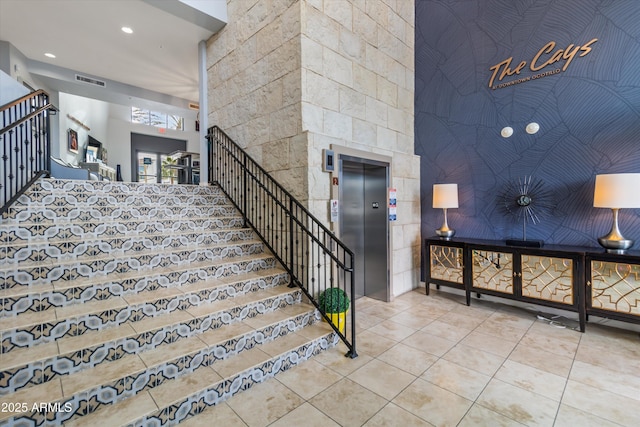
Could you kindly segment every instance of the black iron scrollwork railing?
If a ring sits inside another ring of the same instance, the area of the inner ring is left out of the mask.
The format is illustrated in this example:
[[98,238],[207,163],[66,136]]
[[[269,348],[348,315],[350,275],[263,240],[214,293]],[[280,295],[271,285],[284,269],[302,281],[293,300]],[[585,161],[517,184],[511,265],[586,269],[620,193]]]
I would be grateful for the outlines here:
[[[253,227],[274,255],[289,273],[292,285],[296,285],[319,310],[348,348],[347,357],[357,357],[356,349],[354,287],[354,257],[352,252],[328,229],[219,128],[215,126],[208,130],[209,152],[209,183],[218,184],[243,215],[246,222]],[[343,322],[331,323],[331,315],[326,313],[318,297],[329,288],[339,288],[348,296],[350,303],[349,314]]]
[[0,107],[0,214],[4,213],[15,200],[40,177],[49,173],[50,167],[50,146],[49,115],[56,110],[49,102],[49,95],[40,89],[19,99]]

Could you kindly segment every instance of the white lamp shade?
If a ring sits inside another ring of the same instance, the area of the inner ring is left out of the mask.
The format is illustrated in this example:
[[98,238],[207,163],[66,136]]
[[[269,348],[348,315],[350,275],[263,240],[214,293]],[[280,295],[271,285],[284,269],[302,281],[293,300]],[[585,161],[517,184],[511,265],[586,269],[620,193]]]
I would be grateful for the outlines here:
[[620,174],[605,174],[596,176],[594,194],[594,207],[603,208],[640,208],[640,173],[624,173]]
[[433,208],[458,208],[458,188],[457,184],[433,184]]

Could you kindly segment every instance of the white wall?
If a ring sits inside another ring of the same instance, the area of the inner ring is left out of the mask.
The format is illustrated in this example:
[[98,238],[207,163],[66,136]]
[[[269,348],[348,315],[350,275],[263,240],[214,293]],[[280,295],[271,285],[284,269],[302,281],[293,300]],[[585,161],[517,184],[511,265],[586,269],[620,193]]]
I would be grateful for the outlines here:
[[29,93],[29,89],[24,86],[3,71],[0,71],[0,106],[11,102]]
[[[84,161],[83,154],[88,142],[89,135],[101,142],[106,143],[108,136],[107,123],[109,108],[109,104],[104,102],[64,93],[59,93],[59,122],[60,124],[59,135],[60,144],[56,151],[52,148],[52,155],[60,158],[72,164],[76,164],[80,161]],[[79,148],[77,154],[68,150],[67,137],[69,128],[75,130],[78,134],[78,142]],[[90,129],[84,128],[81,124],[71,119],[72,116],[74,118]]]
[[[163,134],[160,129],[155,127],[131,123],[131,106],[114,104],[69,94],[61,93],[60,97],[59,114],[60,126],[59,137],[61,142],[58,152],[54,151],[53,155],[75,164],[80,161],[87,143],[89,135],[101,142],[107,151],[108,157],[107,165],[114,168],[120,163],[124,181],[131,181],[131,132],[135,133],[187,140],[187,151],[199,152],[199,136],[195,129],[195,120],[185,119],[185,131],[165,130]],[[66,142],[68,129],[75,129],[78,133],[78,141],[81,148],[77,154],[68,151]],[[89,132],[66,115],[70,115],[90,128]],[[193,113],[185,111],[185,115]]]
[[187,140],[187,151],[200,152],[199,141],[199,135],[195,130],[195,121],[190,119],[185,119],[185,131],[179,131],[167,129],[164,133],[160,133],[160,129],[150,126],[131,123],[131,107],[113,104],[110,104],[110,108],[108,120],[109,140],[109,149],[109,165],[113,167],[119,164],[121,165],[122,176],[124,181],[131,181],[131,133],[151,135],[170,138]]

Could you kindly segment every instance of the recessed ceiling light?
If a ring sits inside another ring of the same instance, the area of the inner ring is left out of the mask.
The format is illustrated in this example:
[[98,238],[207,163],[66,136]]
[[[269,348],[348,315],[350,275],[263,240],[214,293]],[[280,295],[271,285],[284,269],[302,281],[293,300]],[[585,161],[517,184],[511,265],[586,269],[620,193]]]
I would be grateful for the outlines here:
[[133,32],[133,30],[129,27],[124,26],[124,27],[121,28],[122,31],[127,34],[132,34]]
[[56,56],[54,54],[50,53],[45,53],[44,55],[49,58],[56,58]]

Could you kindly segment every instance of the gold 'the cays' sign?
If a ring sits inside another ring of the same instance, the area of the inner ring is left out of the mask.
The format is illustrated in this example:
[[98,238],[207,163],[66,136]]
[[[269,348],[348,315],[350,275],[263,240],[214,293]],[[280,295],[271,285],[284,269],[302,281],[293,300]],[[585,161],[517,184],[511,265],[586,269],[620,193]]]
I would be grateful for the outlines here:
[[519,75],[522,70],[528,65],[527,61],[520,62],[515,68],[511,69],[513,57],[510,57],[490,68],[493,72],[488,85],[493,90],[537,79],[565,71],[576,56],[583,57],[590,53],[592,49],[591,45],[598,41],[596,37],[581,46],[570,44],[564,49],[554,50],[557,42],[551,41],[538,51],[529,64],[529,69],[534,72],[540,71],[547,67],[559,62],[564,61],[563,67],[549,70],[530,76],[525,77],[504,83],[500,83],[502,79],[508,76]]

